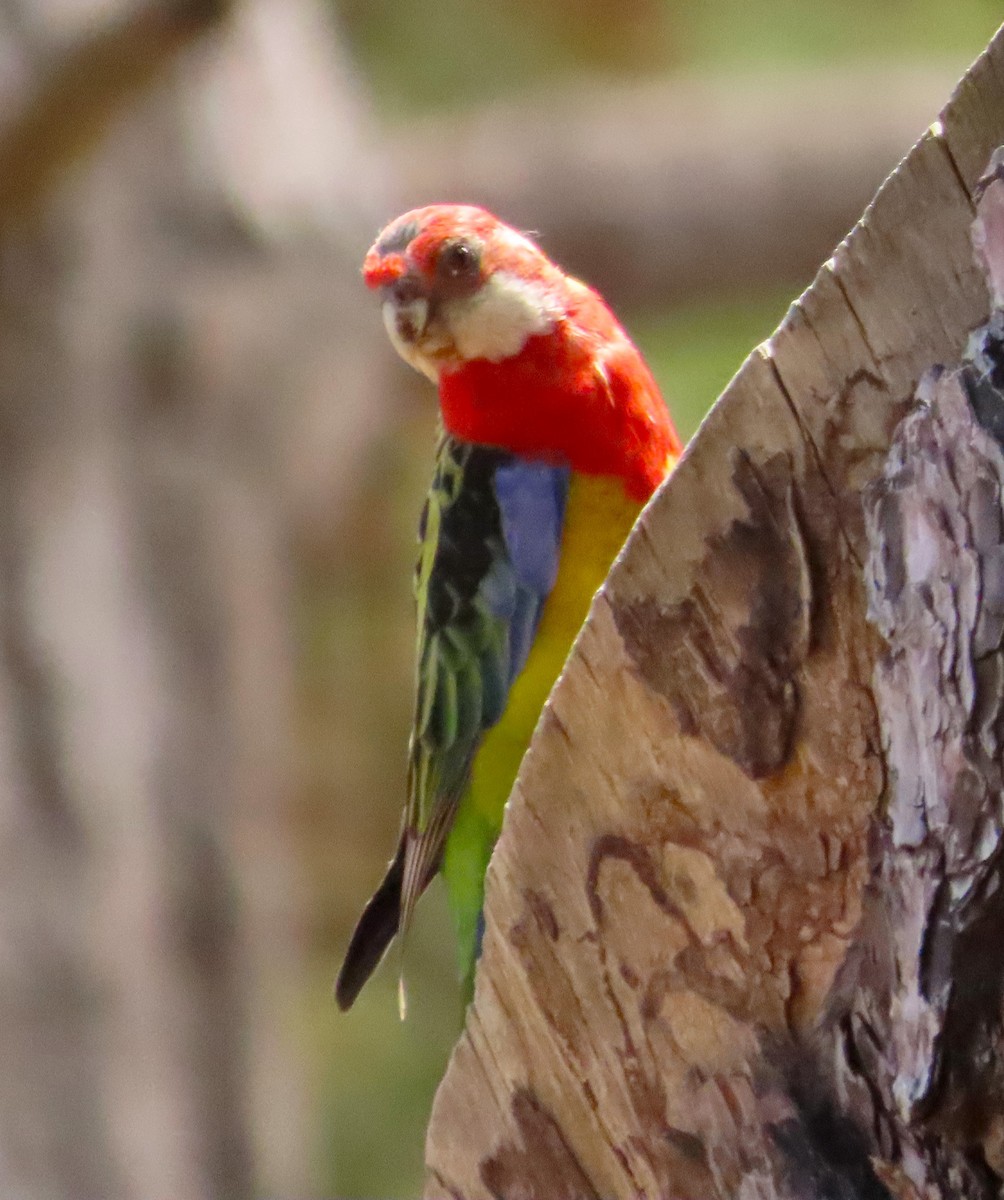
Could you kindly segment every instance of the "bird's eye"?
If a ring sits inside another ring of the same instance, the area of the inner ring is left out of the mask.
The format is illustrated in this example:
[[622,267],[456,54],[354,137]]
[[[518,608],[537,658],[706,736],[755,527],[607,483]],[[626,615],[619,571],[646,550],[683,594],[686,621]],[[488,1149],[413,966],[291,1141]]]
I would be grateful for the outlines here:
[[442,277],[452,280],[465,280],[476,276],[480,269],[479,256],[474,247],[462,240],[445,244],[437,260],[437,270]]

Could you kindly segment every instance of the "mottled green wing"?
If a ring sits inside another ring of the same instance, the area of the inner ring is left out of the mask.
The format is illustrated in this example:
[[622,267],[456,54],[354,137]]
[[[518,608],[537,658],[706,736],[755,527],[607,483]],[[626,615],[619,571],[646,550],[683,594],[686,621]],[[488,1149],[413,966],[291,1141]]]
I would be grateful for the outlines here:
[[367,905],[355,929],[335,988],[342,1008],[350,1007],[396,932],[406,931],[418,897],[440,865],[446,839],[468,782],[472,762],[485,732],[503,716],[512,682],[523,667],[557,571],[569,477],[568,469],[526,461],[498,449],[461,442],[446,436],[440,442],[433,482],[420,527],[420,552],[415,581],[418,616],[418,641],[415,716],[410,748],[407,803],[400,843],[383,881]]
[[506,704],[512,669],[510,625],[519,604],[520,583],[507,548],[495,486],[496,473],[512,459],[502,451],[442,437],[434,477],[420,527],[420,552],[415,576],[418,628],[415,714],[410,748],[400,929],[406,929],[418,897],[438,867],[445,839],[469,775],[471,762],[485,730],[498,720]]

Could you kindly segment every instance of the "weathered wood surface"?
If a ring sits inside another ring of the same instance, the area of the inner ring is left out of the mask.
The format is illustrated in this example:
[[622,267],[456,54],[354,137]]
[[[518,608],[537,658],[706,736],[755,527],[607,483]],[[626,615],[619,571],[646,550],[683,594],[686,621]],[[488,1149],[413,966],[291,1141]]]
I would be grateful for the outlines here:
[[[769,342],[751,355],[646,513],[600,596],[546,712],[520,776],[489,873],[485,950],[467,1023],[435,1102],[427,1143],[427,1197],[934,1197],[999,1195],[1003,1101],[996,1060],[1001,998],[996,901],[966,910],[967,888],[995,897],[999,794],[996,724],[998,613],[977,606],[979,572],[998,570],[1000,454],[967,413],[955,381],[924,384],[935,408],[902,423],[931,364],[959,362],[970,330],[987,317],[987,289],[970,248],[973,186],[1004,133],[1004,35],[1000,33]],[[933,528],[932,538],[900,538],[892,512],[913,507]],[[926,444],[929,479],[910,465]],[[942,1027],[954,1041],[935,1052],[932,1033]],[[965,987],[953,991],[951,977],[965,962]],[[921,552],[948,559],[940,575]]]

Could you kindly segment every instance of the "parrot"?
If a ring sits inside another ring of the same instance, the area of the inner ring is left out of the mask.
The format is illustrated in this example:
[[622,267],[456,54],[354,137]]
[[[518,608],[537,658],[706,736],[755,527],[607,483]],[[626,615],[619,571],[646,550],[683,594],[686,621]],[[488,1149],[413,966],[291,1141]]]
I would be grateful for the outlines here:
[[[397,934],[402,945],[420,895],[441,870],[456,934],[458,963],[469,996],[483,929],[483,892],[488,861],[501,829],[505,805],[538,719],[591,603],[643,506],[680,457],[681,443],[655,380],[640,353],[599,294],[552,262],[531,238],[476,205],[436,204],[406,212],[384,228],[364,258],[363,282],[381,298],[383,323],[398,355],[437,386],[440,423],[432,483],[419,523],[419,551],[414,575],[417,639],[413,726],[409,744],[405,809],[396,854],[356,926],[334,989],[338,1006],[348,1010]],[[398,999],[404,1016],[403,956]]]

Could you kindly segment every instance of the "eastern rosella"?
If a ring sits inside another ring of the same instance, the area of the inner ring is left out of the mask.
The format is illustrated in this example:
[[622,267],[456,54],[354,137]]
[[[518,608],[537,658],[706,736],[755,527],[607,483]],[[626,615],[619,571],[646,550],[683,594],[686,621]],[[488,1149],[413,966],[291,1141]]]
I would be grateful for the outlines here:
[[530,239],[475,206],[435,205],[406,213],[386,227],[365,257],[363,279],[383,297],[383,316],[391,341],[403,359],[437,384],[442,425],[432,486],[422,514],[415,582],[418,634],[415,708],[403,825],[395,858],[357,925],[336,985],[338,1004],[348,1009],[397,932],[406,932],[418,897],[441,867],[456,928],[461,969],[469,978],[476,957],[485,872],[515,777],[539,715],[591,603],[642,506],[680,455],[680,443],[650,370],[598,293],[558,269]]

